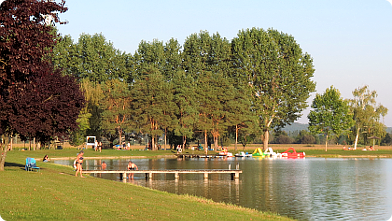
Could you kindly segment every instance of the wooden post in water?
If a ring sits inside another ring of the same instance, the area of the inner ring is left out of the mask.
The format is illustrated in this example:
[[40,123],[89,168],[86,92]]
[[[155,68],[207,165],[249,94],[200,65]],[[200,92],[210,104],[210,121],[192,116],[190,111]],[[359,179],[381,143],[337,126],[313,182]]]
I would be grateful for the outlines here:
[[127,176],[126,173],[123,173],[122,177],[123,179],[123,183],[126,183]]
[[208,173],[204,173],[204,180],[208,180]]
[[239,180],[239,173],[237,171],[234,176],[235,180]]
[[179,173],[175,173],[175,181],[178,181],[179,179]]

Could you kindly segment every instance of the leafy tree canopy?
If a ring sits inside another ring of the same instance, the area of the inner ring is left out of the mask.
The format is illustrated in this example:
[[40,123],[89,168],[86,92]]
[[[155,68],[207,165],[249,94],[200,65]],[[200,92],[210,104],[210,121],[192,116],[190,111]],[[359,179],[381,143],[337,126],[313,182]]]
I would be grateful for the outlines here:
[[353,119],[349,109],[348,101],[344,100],[341,96],[339,91],[332,86],[326,90],[324,94],[317,94],[312,103],[313,110],[311,110],[308,116],[309,122],[309,129],[312,133],[317,134],[324,134],[326,138],[326,152],[327,150],[328,137],[332,135],[332,134],[339,135],[345,130],[347,130],[352,127],[353,123]]
[[237,36],[232,41],[233,62],[237,69],[233,74],[249,85],[252,91],[252,97],[253,109],[259,117],[259,124],[263,132],[263,137],[264,149],[268,148],[269,130],[273,128],[278,129],[292,123],[300,117],[300,112],[307,107],[306,101],[315,89],[315,83],[311,80],[314,72],[312,58],[307,53],[303,53],[299,45],[292,36],[272,29],[266,30],[255,28],[240,31]]

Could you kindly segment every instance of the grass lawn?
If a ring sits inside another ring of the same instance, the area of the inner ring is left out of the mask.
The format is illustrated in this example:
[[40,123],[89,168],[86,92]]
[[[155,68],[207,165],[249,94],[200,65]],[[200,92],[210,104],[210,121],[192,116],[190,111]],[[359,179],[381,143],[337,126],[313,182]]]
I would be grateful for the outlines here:
[[[241,207],[214,202],[203,198],[185,195],[177,195],[136,186],[131,184],[90,177],[85,178],[75,177],[72,168],[51,163],[37,162],[37,166],[41,167],[41,172],[24,172],[25,157],[42,158],[46,153],[51,157],[76,157],[77,149],[65,149],[63,150],[12,151],[7,154],[5,171],[0,172],[0,216],[5,220],[130,220],[264,220],[292,220],[288,218]],[[101,153],[90,150],[85,150],[85,157],[94,157],[123,156],[129,154],[129,156],[137,156],[146,155],[150,157],[172,153],[168,151],[151,152],[147,151],[127,151],[105,150]]]

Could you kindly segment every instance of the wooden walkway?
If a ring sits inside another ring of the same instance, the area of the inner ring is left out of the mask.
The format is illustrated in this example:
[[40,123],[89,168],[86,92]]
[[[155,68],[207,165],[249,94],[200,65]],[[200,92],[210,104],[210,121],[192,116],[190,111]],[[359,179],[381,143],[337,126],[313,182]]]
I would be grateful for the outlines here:
[[88,174],[105,174],[109,173],[120,174],[120,178],[121,176],[123,181],[125,184],[126,180],[127,174],[133,173],[134,174],[145,174],[147,180],[148,179],[152,179],[154,173],[155,174],[174,174],[175,180],[179,180],[179,174],[204,174],[204,179],[208,179],[208,175],[211,174],[231,174],[231,179],[234,180],[238,180],[239,178],[239,174],[242,173],[242,170],[236,169],[204,169],[206,170],[200,169],[174,169],[170,170],[140,170],[132,171],[126,170],[128,171],[116,170],[83,170],[83,172],[81,173]]
[[174,155],[178,157],[176,158],[184,158],[182,159],[189,158],[226,158],[229,156],[221,155],[213,155],[197,154],[176,154]]

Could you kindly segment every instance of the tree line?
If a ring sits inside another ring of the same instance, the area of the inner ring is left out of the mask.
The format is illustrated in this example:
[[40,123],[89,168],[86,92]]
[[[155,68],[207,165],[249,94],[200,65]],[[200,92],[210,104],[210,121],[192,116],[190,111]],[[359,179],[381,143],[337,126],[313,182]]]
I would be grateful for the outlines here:
[[118,50],[100,34],[90,35],[83,33],[75,44],[69,35],[62,37],[53,51],[52,58],[54,65],[68,75],[78,77],[87,102],[86,106],[80,115],[79,122],[83,122],[79,130],[73,134],[74,142],[81,142],[87,133],[110,139],[121,139],[124,133],[134,133],[149,134],[154,149],[158,136],[170,137],[172,142],[180,136],[180,143],[185,146],[186,142],[198,136],[202,136],[206,147],[208,139],[217,148],[219,139],[233,134],[236,144],[238,140],[246,141],[255,136],[262,138],[265,148],[268,147],[269,135],[272,130],[278,130],[298,119],[302,110],[307,107],[306,101],[315,89],[315,84],[312,80],[314,70],[311,56],[303,52],[293,36],[271,29],[265,30],[257,28],[239,30],[237,37],[230,41],[216,33],[212,35],[205,31],[188,36],[182,46],[174,37],[166,42],[155,40],[151,42],[141,41],[134,54],[127,54]]
[[[87,133],[105,137],[112,141],[119,138],[120,142],[124,133],[149,134],[153,147],[157,137],[164,136],[164,142],[169,135],[170,144],[182,144],[201,137],[207,147],[209,139],[216,149],[219,139],[228,140],[245,145],[252,142],[261,142],[266,149],[269,142],[278,143],[277,137],[288,140],[280,133],[280,129],[292,123],[300,117],[300,112],[307,106],[306,101],[310,93],[315,91],[315,83],[312,79],[314,71],[311,56],[302,51],[292,36],[272,29],[266,30],[254,28],[239,31],[238,35],[230,41],[216,33],[211,35],[205,31],[188,36],[182,47],[174,37],[165,43],[157,40],[150,42],[142,41],[133,55],[124,53],[118,50],[101,34],[89,35],[83,33],[75,44],[70,36],[64,36],[54,50],[53,63],[66,73],[79,78],[88,104],[81,116],[85,120],[84,128],[73,134],[81,143]],[[308,116],[310,134],[303,133],[302,142],[316,143],[321,140],[327,145],[330,140],[341,140],[356,147],[358,143],[367,144],[372,136],[378,136],[379,140],[387,135],[382,119],[386,115],[388,110],[376,102],[377,92],[372,90],[366,85],[353,91],[353,99],[343,99],[338,89],[331,86],[322,94],[317,94],[312,103],[312,110]],[[271,131],[274,137],[269,138]]]

